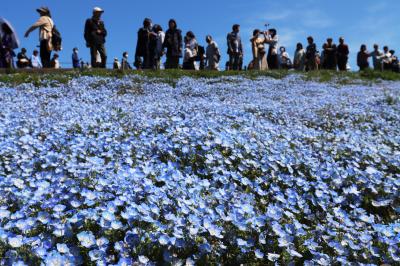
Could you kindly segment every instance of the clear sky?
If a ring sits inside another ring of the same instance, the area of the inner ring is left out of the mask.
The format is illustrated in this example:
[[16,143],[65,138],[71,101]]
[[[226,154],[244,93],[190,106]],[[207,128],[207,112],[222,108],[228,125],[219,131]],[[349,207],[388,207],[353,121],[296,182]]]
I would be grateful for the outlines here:
[[64,49],[60,54],[62,66],[70,68],[72,47],[79,47],[81,57],[89,62],[89,54],[83,38],[83,31],[85,20],[92,15],[92,7],[101,6],[105,11],[103,18],[109,33],[106,46],[108,53],[108,63],[112,63],[114,57],[121,58],[122,52],[128,51],[130,55],[130,61],[133,61],[136,44],[136,33],[145,17],[151,17],[154,23],[160,24],[166,30],[168,19],[176,18],[179,27],[184,33],[190,29],[194,32],[200,44],[204,45],[204,39],[207,34],[211,34],[218,43],[224,56],[222,62],[226,62],[226,35],[231,29],[232,24],[237,23],[241,25],[242,38],[246,48],[245,55],[246,65],[251,59],[251,52],[249,40],[252,32],[255,28],[263,29],[265,23],[270,23],[272,27],[276,28],[280,37],[280,44],[286,46],[290,55],[293,56],[295,44],[299,42],[306,43],[306,36],[313,35],[320,50],[323,43],[327,37],[333,37],[336,43],[339,36],[344,36],[351,49],[351,68],[356,69],[355,56],[361,44],[365,43],[371,51],[374,42],[382,46],[387,45],[400,53],[400,25],[399,20],[400,0],[337,0],[333,1],[319,0],[305,0],[301,1],[287,0],[276,1],[258,0],[241,0],[165,1],[105,0],[101,1],[87,0],[2,0],[2,6],[0,10],[0,17],[6,18],[14,25],[24,47],[28,49],[29,55],[38,44],[38,36],[37,32],[32,33],[28,39],[23,38],[24,33],[29,26],[35,22],[38,17],[35,8],[45,5],[51,9],[53,18],[63,37],[63,45]]

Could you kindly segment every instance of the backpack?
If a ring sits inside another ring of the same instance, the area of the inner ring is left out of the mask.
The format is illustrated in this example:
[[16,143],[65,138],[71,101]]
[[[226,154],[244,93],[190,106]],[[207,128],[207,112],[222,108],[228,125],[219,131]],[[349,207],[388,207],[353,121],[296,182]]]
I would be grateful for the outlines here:
[[62,49],[62,39],[61,34],[56,27],[55,25],[52,30],[52,36],[51,40],[54,52],[55,51],[61,51]]

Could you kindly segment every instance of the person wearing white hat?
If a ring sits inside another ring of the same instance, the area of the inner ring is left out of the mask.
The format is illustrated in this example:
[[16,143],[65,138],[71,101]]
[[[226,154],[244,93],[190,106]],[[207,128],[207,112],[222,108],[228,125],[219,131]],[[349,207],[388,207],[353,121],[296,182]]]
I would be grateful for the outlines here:
[[[107,55],[105,47],[107,32],[104,23],[101,19],[101,16],[104,12],[104,10],[96,6],[93,10],[93,14],[92,18],[87,19],[85,26],[84,35],[86,42],[88,48],[90,48],[91,58],[91,63],[94,68],[98,67],[102,68],[106,68]],[[101,62],[99,63],[96,62],[96,57],[99,52],[101,58]]]

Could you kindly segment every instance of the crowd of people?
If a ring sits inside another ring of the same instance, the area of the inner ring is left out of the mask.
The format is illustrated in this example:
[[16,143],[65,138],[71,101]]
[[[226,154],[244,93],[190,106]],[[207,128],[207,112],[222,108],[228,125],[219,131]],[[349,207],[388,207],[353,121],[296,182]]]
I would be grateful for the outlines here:
[[[279,37],[276,29],[259,30],[255,29],[250,40],[252,51],[252,61],[245,67],[243,60],[244,50],[240,30],[240,25],[235,24],[227,37],[227,52],[229,59],[225,65],[225,70],[256,70],[293,69],[299,71],[309,71],[323,69],[345,71],[350,69],[348,62],[350,52],[349,47],[341,36],[337,46],[332,38],[327,39],[320,52],[311,35],[307,39],[307,44],[305,48],[302,43],[297,43],[293,61],[284,46],[279,47]],[[205,37],[206,47],[200,45],[194,33],[189,30],[184,37],[175,20],[171,19],[168,24],[168,29],[164,32],[161,25],[153,23],[151,19],[145,18],[137,34],[137,44],[133,64],[129,64],[129,55],[127,51],[123,53],[121,61],[114,57],[113,68],[126,70],[133,69],[174,69],[181,68],[189,70],[203,69],[214,70],[220,70],[221,53],[218,45],[211,35]],[[18,57],[15,65],[19,68],[60,68],[59,56],[57,52],[61,50],[61,36],[56,28],[49,9],[45,6],[36,10],[40,17],[25,33],[26,39],[33,30],[39,29],[40,51],[34,50],[31,57],[27,56],[27,51],[24,47],[17,55],[13,52],[16,47],[12,37],[14,33],[6,23],[2,23],[0,43],[0,68],[14,68],[14,56]],[[72,68],[106,68],[107,62],[107,54],[105,46],[107,35],[107,29],[102,19],[103,9],[95,7],[91,18],[86,20],[84,32],[84,37],[87,46],[90,50],[91,61],[86,63],[80,58],[78,48],[74,48],[72,54]],[[370,68],[369,59],[372,58],[373,69],[381,71],[388,70],[399,72],[399,61],[394,51],[385,46],[381,52],[376,44],[372,52],[368,51],[366,45],[362,44],[357,56],[357,65],[361,71]],[[164,55],[166,59],[165,64],[161,63]]]

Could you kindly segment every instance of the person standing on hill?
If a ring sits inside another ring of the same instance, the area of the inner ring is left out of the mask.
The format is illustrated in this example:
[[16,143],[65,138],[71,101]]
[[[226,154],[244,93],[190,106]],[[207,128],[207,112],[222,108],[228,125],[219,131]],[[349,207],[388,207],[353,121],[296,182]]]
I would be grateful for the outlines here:
[[269,47],[267,56],[268,68],[274,70],[279,69],[280,65],[279,63],[278,46],[278,37],[276,29],[271,29],[267,31],[267,36],[265,40],[265,43],[269,44]]
[[152,31],[150,34],[150,42],[149,46],[150,52],[150,58],[152,69],[157,70],[161,69],[161,59],[163,55],[163,48],[162,48],[164,41],[165,37],[165,33],[163,31],[161,26],[157,24],[153,26]]
[[124,52],[122,58],[121,63],[121,67],[119,67],[123,70],[132,70],[132,69],[131,65],[130,65],[128,60],[129,56],[128,52]]
[[369,68],[369,64],[368,60],[371,55],[370,54],[367,50],[367,48],[365,44],[363,44],[362,46],[361,44],[360,50],[357,55],[357,64],[359,67],[360,71],[363,71]]
[[219,48],[217,44],[212,38],[210,35],[207,35],[206,39],[207,45],[208,43],[206,50],[206,69],[211,70],[218,70],[219,68],[219,63],[221,58],[221,54]]
[[40,52],[40,57],[44,68],[51,68],[50,60],[51,62],[51,53],[53,49],[51,39],[54,26],[54,23],[51,17],[50,10],[46,7],[42,7],[36,10],[40,16],[39,20],[28,29],[25,34],[25,38],[29,37],[29,34],[36,29],[39,28]]
[[339,39],[339,44],[337,47],[337,55],[336,53],[337,59],[337,63],[339,71],[347,71],[347,66],[349,54],[349,49],[348,45],[344,43],[344,39],[345,38],[341,37]]
[[313,37],[310,36],[307,38],[308,44],[306,51],[306,71],[318,70],[318,66],[317,57],[318,53]]
[[152,29],[152,20],[148,18],[145,18],[143,22],[143,27],[138,30],[138,32],[137,37],[138,35],[135,57],[135,67],[138,69],[151,69],[153,61],[150,57],[150,41]]
[[372,56],[374,70],[378,71],[382,71],[382,57],[383,53],[379,50],[379,48],[378,44],[374,44],[374,51],[370,53],[371,58]]
[[74,69],[76,69],[80,68],[80,60],[78,52],[78,48],[75,47],[73,50],[72,57],[71,55],[72,60],[72,64]]
[[227,35],[227,41],[229,60],[229,70],[240,70],[241,67],[240,67],[243,55],[243,48],[240,33],[240,25],[236,24],[232,26],[232,32]]
[[306,53],[303,47],[302,43],[297,43],[296,49],[293,62],[294,69],[298,71],[304,71],[305,69],[305,55]]
[[[97,68],[95,67],[106,68],[107,55],[105,47],[107,32],[104,23],[101,19],[101,17],[104,12],[101,8],[95,7],[93,10],[93,14],[92,18],[87,19],[85,26],[84,35],[86,42],[87,47],[90,48],[91,60],[92,67]],[[97,53],[99,53],[101,58],[101,63],[96,63]]]
[[185,36],[184,39],[185,48],[184,53],[183,65],[183,69],[190,70],[195,70],[195,58],[197,57],[198,53],[198,43],[194,34],[192,31],[188,31]]
[[323,69],[331,70],[335,70],[336,72],[337,64],[337,48],[335,44],[334,45],[333,40],[332,38],[328,38],[326,43],[323,46],[324,57],[323,64]]
[[268,70],[268,65],[266,57],[265,44],[266,37],[265,33],[260,33],[262,32],[258,29],[257,29],[253,31],[253,36],[250,40],[252,47],[253,59],[251,64],[251,68],[249,65],[249,69],[261,71]]
[[179,61],[181,56],[182,58],[182,50],[183,42],[181,30],[178,30],[176,21],[172,18],[169,22],[169,28],[166,33],[163,45],[163,49],[167,49],[166,56],[167,57],[165,67],[167,69],[178,69],[179,67]]

